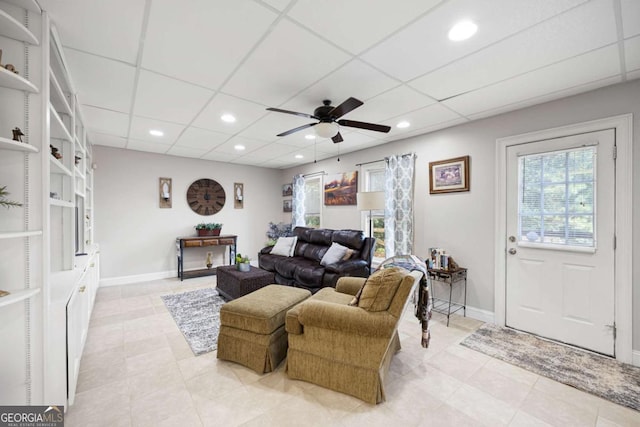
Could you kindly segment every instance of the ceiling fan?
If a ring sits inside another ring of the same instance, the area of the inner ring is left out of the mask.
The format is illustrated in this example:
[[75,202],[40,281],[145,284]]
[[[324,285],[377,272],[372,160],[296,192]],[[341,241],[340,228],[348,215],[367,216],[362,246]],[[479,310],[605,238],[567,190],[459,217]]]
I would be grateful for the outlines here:
[[284,132],[277,135],[279,137],[288,135],[310,127],[314,127],[314,131],[318,136],[326,138],[331,138],[334,143],[338,143],[343,141],[340,131],[340,126],[351,127],[381,132],[387,133],[392,129],[388,126],[344,119],[338,120],[342,116],[363,105],[363,102],[355,98],[351,97],[336,107],[333,107],[330,100],[323,100],[323,105],[316,108],[312,114],[308,114],[275,108],[267,108],[267,110],[277,112],[295,115],[312,119],[319,120],[315,123],[310,123]]

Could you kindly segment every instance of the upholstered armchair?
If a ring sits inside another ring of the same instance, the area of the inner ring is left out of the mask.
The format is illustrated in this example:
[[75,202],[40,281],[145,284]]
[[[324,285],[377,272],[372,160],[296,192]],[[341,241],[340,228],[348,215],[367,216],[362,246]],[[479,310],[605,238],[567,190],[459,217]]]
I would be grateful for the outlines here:
[[[422,273],[412,272],[396,267],[379,270],[368,278],[344,277],[339,279],[335,288],[324,288],[304,302],[289,310],[286,319],[289,345],[286,371],[289,377],[314,383],[330,389],[354,396],[374,405],[385,400],[384,383],[392,357],[400,348],[397,326],[411,291],[419,283]],[[349,305],[358,299],[357,305]]]

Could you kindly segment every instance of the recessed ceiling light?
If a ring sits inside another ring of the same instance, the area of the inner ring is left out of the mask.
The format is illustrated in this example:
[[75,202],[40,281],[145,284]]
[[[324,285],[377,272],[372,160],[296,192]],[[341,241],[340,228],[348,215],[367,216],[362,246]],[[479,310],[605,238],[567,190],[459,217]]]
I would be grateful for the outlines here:
[[450,30],[448,34],[449,39],[453,41],[462,41],[467,39],[473,36],[477,31],[477,25],[471,21],[467,21],[469,20],[459,22],[453,26]]
[[305,134],[305,139],[310,140],[312,140],[316,138],[316,136],[312,134],[307,134],[306,136]]
[[240,151],[245,150],[246,147],[243,145],[237,144],[239,145],[235,145],[234,148],[235,150]]
[[295,155],[296,160],[297,159],[301,159],[305,157],[304,156],[300,154],[299,154]]
[[150,131],[149,129],[149,134],[153,136],[160,137],[164,136],[164,132],[160,130],[155,129],[151,129]]
[[398,128],[406,128],[410,126],[410,123],[407,121],[401,121],[395,126]]
[[221,120],[228,123],[232,123],[236,121],[236,117],[231,114],[224,114],[221,116]]

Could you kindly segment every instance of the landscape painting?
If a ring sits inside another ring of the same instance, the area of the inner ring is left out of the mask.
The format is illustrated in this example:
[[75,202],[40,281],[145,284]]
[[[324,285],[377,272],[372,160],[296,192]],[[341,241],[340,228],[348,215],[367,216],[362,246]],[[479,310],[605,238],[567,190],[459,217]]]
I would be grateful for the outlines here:
[[447,193],[454,192],[469,191],[469,155],[461,157],[434,162],[429,162],[430,194]]
[[324,186],[324,204],[327,206],[357,205],[357,171],[352,172],[327,175]]

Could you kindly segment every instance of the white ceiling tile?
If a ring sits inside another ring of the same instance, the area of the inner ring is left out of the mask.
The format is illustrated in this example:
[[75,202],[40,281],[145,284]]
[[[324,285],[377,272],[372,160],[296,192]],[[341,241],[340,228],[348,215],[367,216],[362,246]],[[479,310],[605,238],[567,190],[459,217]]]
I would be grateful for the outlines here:
[[[222,153],[233,154],[241,156],[252,153],[254,151],[260,148],[268,145],[268,143],[263,141],[252,139],[235,136],[230,139],[216,147],[214,151]],[[235,147],[237,145],[241,145],[246,148],[243,150],[236,150]]]
[[553,18],[475,53],[434,71],[411,82],[411,86],[437,99],[444,99],[486,86],[543,66],[616,42],[617,36],[613,9],[608,2],[592,2]]
[[287,20],[281,20],[269,35],[258,47],[223,88],[223,92],[247,99],[252,99],[257,102],[265,105],[278,106],[305,87],[313,83],[348,60],[348,55],[314,35]]
[[[461,118],[460,115],[439,104],[434,104],[419,110],[413,111],[382,123],[392,127],[388,135],[392,138],[397,137],[404,137],[403,135],[411,132],[415,129],[419,129],[435,125],[439,123],[448,122]],[[398,128],[396,125],[401,121],[407,121],[411,125],[407,128]]]
[[120,148],[125,148],[127,142],[127,138],[110,135],[93,132],[89,133],[89,140],[92,144]]
[[235,155],[231,155],[224,153],[220,153],[213,151],[212,151],[202,156],[203,159],[222,162],[229,162],[239,157],[239,156]]
[[174,0],[154,0],[151,8],[144,48],[142,67],[210,88],[218,88],[269,28],[277,15],[257,2],[247,1],[203,0],[193,0],[178,2]]
[[[283,137],[277,137],[277,135],[288,130],[301,126],[305,124],[315,122],[315,120],[283,113],[269,112],[267,115],[260,119],[250,126],[239,133],[239,136],[255,139],[263,140],[268,142],[275,141],[279,141]],[[297,134],[304,135],[306,131],[301,131]]]
[[[458,0],[449,1],[364,54],[361,58],[400,80],[406,81],[442,66],[454,60],[509,36],[585,1],[586,0],[562,0],[554,1],[532,0]],[[454,24],[463,18],[473,20],[479,27],[476,36],[463,42],[453,42],[448,40],[447,33]]]
[[188,127],[176,142],[176,146],[210,150],[215,148],[224,142],[229,139],[229,135],[217,132],[200,129],[192,127]]
[[125,114],[100,108],[83,105],[82,110],[83,116],[85,120],[85,126],[87,130],[100,133],[104,133],[117,136],[127,137],[129,126],[129,116]]
[[231,161],[231,163],[246,165],[253,166],[259,166],[263,164],[267,161],[269,160],[262,156],[243,155]]
[[333,5],[315,0],[299,0],[289,12],[289,16],[326,38],[350,52],[356,54],[373,45],[441,2],[443,0],[405,0],[398,2],[394,2],[386,0],[352,0]]
[[640,1],[636,0],[620,0],[621,4],[622,19],[623,27],[623,33],[625,38],[627,38],[640,34]]
[[364,101],[381,93],[389,90],[399,85],[398,81],[387,76],[361,61],[353,60],[287,102],[281,108],[312,114],[314,109],[322,105],[323,100],[328,99],[332,101],[332,105],[336,106],[351,97]]
[[188,147],[172,146],[165,154],[179,156],[183,157],[198,158],[202,157],[208,150]]
[[[231,96],[220,93],[219,92],[192,124],[194,126],[229,134],[235,134],[246,127],[267,114],[264,106],[250,102]],[[228,123],[221,120],[222,114],[232,114],[237,120],[232,123]]]
[[214,92],[193,85],[143,70],[140,74],[134,111],[136,115],[185,124],[189,123],[199,113]]
[[50,13],[52,21],[58,30],[63,45],[84,51],[134,64],[137,58],[139,41],[142,29],[145,0],[76,1],[70,0],[38,0],[42,7]]
[[[402,134],[400,138],[408,138],[433,132],[437,130],[455,126],[470,121],[465,118],[458,118],[449,121],[441,122],[436,124],[418,128],[406,133]],[[389,140],[395,140],[399,138],[393,138]]]
[[407,86],[401,86],[396,88],[375,97],[369,100],[361,107],[349,114],[349,119],[360,121],[376,123],[435,103],[435,101],[427,96]]
[[468,115],[478,113],[543,95],[614,76],[619,73],[618,47],[614,45],[540,69],[482,89],[459,96],[443,102],[447,106],[464,115]]
[[145,141],[135,140],[130,138],[126,148],[139,151],[159,153],[166,153],[171,147],[170,145]]
[[[131,122],[131,126],[129,138],[163,144],[173,144],[184,129],[186,127],[183,125],[151,119],[141,117],[133,116]],[[161,131],[165,134],[162,137],[154,136],[148,132],[153,129]]]
[[65,49],[65,55],[68,61],[71,74],[78,92],[78,99],[83,104],[91,105],[126,113],[130,112],[135,76],[135,67],[118,61],[111,60],[70,49]]
[[264,2],[265,3],[271,6],[280,11],[282,11],[288,6],[291,1],[292,0],[263,0]]
[[248,154],[249,156],[257,158],[262,158],[265,160],[284,157],[297,149],[290,146],[274,143],[272,143],[257,149]]
[[640,36],[624,41],[626,67],[627,71],[631,71],[635,70],[640,69]]

